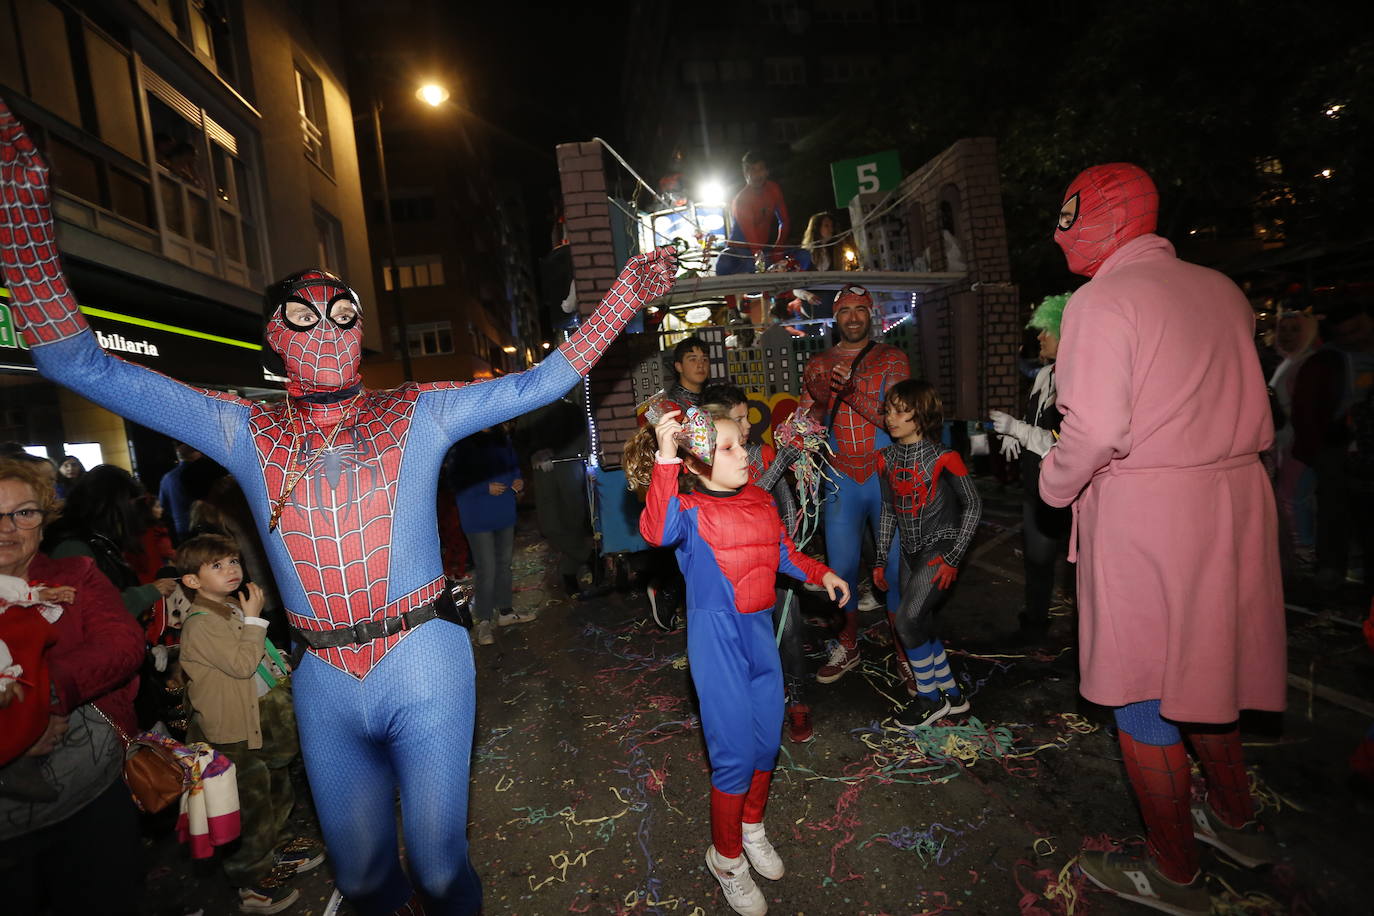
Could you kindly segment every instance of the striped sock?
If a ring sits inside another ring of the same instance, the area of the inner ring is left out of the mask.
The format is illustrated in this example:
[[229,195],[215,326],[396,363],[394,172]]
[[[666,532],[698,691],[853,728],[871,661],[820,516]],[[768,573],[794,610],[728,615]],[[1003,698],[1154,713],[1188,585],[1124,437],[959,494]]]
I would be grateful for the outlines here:
[[961,698],[961,691],[954,679],[951,671],[942,641],[937,638],[932,640],[930,644],[933,654],[933,674],[938,687],[953,700]]
[[915,676],[918,693],[929,698],[939,698],[939,690],[935,677],[935,666],[931,643],[926,643],[916,648],[906,650],[909,667]]

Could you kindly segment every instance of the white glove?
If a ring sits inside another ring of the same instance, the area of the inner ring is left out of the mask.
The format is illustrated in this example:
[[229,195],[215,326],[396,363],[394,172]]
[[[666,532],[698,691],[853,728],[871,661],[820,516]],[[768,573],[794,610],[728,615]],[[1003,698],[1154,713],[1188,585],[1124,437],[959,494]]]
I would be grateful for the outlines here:
[[155,670],[159,672],[166,672],[168,665],[168,650],[166,646],[160,645],[152,647],[150,651],[154,662]]
[[1010,435],[1003,435],[1001,438],[1001,453],[1004,458],[1009,461],[1014,461],[1018,459],[1021,451],[1021,443],[1014,437]]
[[531,456],[531,461],[534,469],[543,472],[547,472],[551,471],[553,467],[551,450],[547,449],[540,449]]
[[1050,430],[1037,427],[1032,427],[1024,444],[1027,449],[1042,457],[1048,454],[1049,450],[1057,444],[1057,440]]
[[1031,425],[1004,412],[995,410],[990,412],[990,418],[993,423],[994,431],[1003,436],[1013,436],[1023,444],[1025,444]]

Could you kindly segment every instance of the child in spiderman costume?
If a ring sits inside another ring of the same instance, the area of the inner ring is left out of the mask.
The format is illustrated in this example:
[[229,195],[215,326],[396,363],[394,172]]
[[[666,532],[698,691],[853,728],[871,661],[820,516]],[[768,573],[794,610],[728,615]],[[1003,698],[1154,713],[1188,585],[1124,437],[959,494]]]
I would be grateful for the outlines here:
[[784,699],[781,670],[771,616],[776,572],[823,585],[832,598],[848,599],[848,585],[829,569],[798,551],[783,527],[771,496],[749,483],[748,457],[739,426],[718,409],[714,416],[661,399],[650,407],[649,422],[627,443],[624,464],[631,484],[648,491],[639,531],[650,544],[674,547],[687,584],[687,628],[689,665],[700,702],[701,720],[711,766],[711,845],[705,854],[709,870],[719,881],[732,909],[746,916],[763,916],[767,902],[751,876],[750,866],[774,881],[784,874],[784,866],[767,837],[762,822],[781,737]]
[[[1095,884],[1144,905],[1175,914],[1208,913],[1212,905],[1200,864],[1198,841],[1220,848],[1238,863],[1252,866],[1274,861],[1274,840],[1257,822],[1237,722],[1241,708],[1283,711],[1286,701],[1286,638],[1274,492],[1258,455],[1274,442],[1272,415],[1254,341],[1255,313],[1243,292],[1225,275],[1178,259],[1170,242],[1155,234],[1159,199],[1152,179],[1136,165],[1116,163],[1088,168],[1066,190],[1054,235],[1071,271],[1092,278],[1075,292],[1064,313],[1056,374],[1061,437],[1042,461],[1038,488],[1047,505],[1073,507],[1069,559],[1077,560],[1080,690],[1093,703],[1114,707],[1125,768],[1146,824],[1147,857],[1085,850],[1079,866]],[[1185,735],[1199,759],[1208,790],[1205,803],[1193,804]]]
[[[456,382],[410,384],[386,392],[365,389],[360,378],[362,303],[340,279],[318,269],[295,274],[269,288],[266,343],[282,360],[289,395],[282,403],[264,404],[188,386],[106,354],[97,344],[62,276],[50,212],[47,169],[16,117],[0,102],[0,257],[18,320],[40,372],[110,410],[190,444],[231,471],[253,507],[292,626],[310,649],[294,676],[295,702],[307,772],[339,889],[360,914],[423,913],[469,915],[481,907],[481,889],[467,851],[467,792],[475,690],[471,645],[445,585],[435,518],[435,486],[443,453],[456,440],[559,397],[587,372],[638,308],[671,288],[676,264],[670,248],[632,258],[594,315],[535,369],[472,386]],[[410,878],[400,868],[394,794],[399,786]]]
[[[877,556],[885,557],[896,533],[901,549],[901,601],[894,626],[918,692],[894,717],[904,727],[925,727],[947,715],[967,713],[969,705],[953,677],[942,641],[934,635],[934,618],[957,575],[957,569],[974,536],[981,514],[981,498],[959,454],[939,444],[944,412],[941,400],[931,383],[910,378],[895,385],[885,397],[885,423],[894,442],[880,451],[878,470],[883,496]],[[888,588],[885,566],[874,569],[874,582],[880,588]]]
[[[735,385],[717,384],[706,387],[702,393],[703,408],[724,411],[739,427],[749,461],[749,482],[773,496],[786,531],[795,540],[797,536],[799,512],[796,499],[786,479],[786,472],[800,454],[794,446],[778,450],[768,443],[750,441],[749,407],[744,391]],[[786,703],[785,719],[790,740],[797,744],[809,741],[814,735],[811,709],[805,701],[805,686],[807,675],[798,604],[795,594],[779,579],[773,611],[774,628],[782,665]]]

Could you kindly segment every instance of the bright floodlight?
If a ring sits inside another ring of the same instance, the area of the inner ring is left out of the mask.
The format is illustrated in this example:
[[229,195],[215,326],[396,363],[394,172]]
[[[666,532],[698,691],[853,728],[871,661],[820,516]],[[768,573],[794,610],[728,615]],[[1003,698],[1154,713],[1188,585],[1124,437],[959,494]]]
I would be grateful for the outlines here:
[[417,91],[417,98],[434,107],[438,106],[449,99],[450,94],[446,88],[436,84],[426,84]]
[[726,202],[726,191],[724,186],[719,180],[709,180],[698,186],[697,203],[708,206],[723,206]]

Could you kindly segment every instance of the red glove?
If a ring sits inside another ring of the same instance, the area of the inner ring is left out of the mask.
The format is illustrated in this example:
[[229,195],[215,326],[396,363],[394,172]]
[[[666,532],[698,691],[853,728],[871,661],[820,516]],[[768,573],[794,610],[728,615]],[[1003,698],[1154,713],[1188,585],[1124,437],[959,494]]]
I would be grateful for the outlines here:
[[957,568],[946,563],[942,557],[937,557],[928,563],[928,566],[937,567],[933,579],[933,583],[942,590],[951,587],[957,576]]
[[853,391],[855,384],[855,380],[848,366],[836,366],[832,371],[829,381],[830,388],[836,399],[841,400]]
[[888,591],[889,589],[885,574],[885,568],[881,567],[873,568],[872,576],[874,585],[882,591]]

